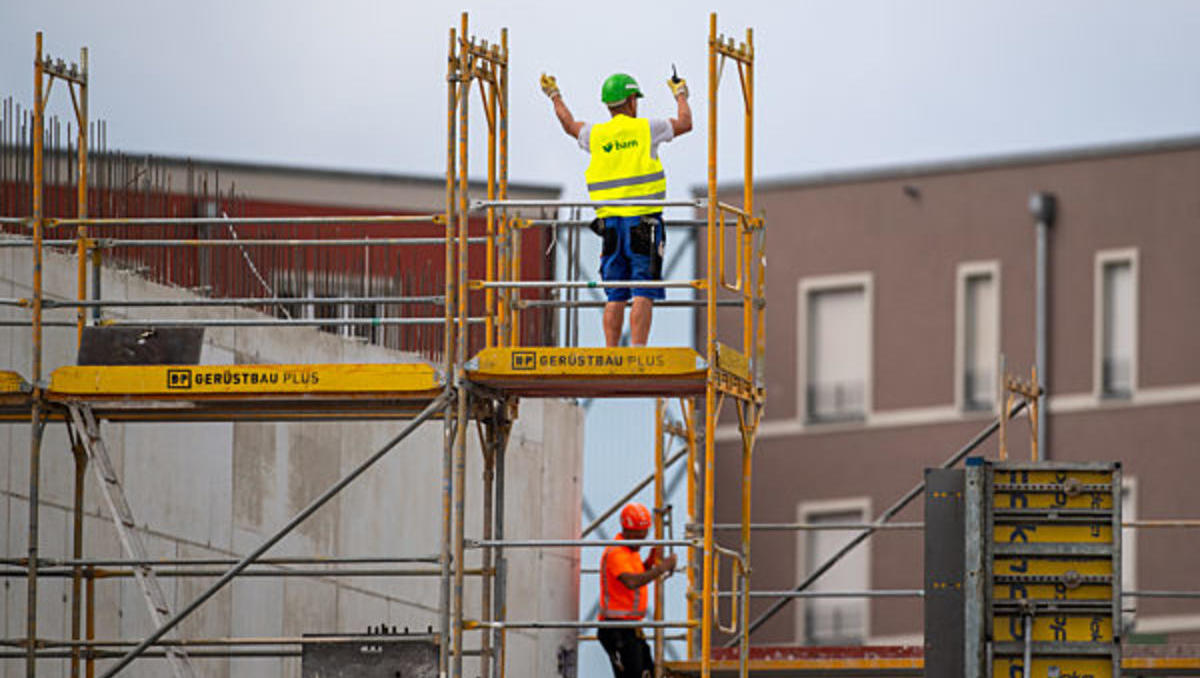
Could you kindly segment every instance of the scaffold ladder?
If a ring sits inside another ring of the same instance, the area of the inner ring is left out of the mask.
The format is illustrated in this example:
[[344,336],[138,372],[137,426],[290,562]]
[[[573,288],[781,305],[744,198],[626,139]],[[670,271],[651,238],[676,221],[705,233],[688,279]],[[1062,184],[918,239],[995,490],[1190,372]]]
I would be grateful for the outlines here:
[[[71,422],[92,466],[126,554],[138,563],[133,569],[137,581],[156,627],[161,627],[171,616],[164,592],[150,565],[147,551],[135,527],[134,517],[110,458],[90,406],[80,403],[70,403],[69,408]],[[176,678],[193,678],[195,674],[187,654],[181,647],[167,646],[166,656]]]

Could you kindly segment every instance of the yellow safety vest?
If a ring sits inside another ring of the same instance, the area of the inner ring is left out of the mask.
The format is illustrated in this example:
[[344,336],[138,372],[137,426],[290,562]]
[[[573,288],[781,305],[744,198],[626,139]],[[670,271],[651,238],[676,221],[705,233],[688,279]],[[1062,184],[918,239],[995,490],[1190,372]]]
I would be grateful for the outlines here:
[[[595,124],[591,127],[589,145],[591,159],[585,175],[591,200],[665,199],[666,182],[662,164],[651,155],[651,134],[649,120],[619,114],[607,122]],[[622,216],[634,216],[662,212],[661,206],[597,207],[597,217]]]

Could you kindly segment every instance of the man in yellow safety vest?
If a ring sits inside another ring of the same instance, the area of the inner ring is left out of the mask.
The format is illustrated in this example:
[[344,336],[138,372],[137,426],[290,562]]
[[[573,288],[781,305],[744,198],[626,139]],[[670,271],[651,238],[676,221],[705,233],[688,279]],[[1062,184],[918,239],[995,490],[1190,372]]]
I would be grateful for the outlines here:
[[[677,115],[673,120],[637,118],[638,99],[643,95],[634,77],[618,72],[602,83],[601,98],[611,113],[610,121],[592,124],[576,120],[564,102],[553,76],[541,74],[541,88],[551,100],[563,130],[591,155],[585,175],[591,200],[661,200],[666,196],[665,174],[658,156],[658,146],[692,130],[692,118],[686,81],[675,76],[667,82],[677,103]],[[661,205],[642,206],[605,206],[596,208],[598,229],[604,239],[601,261],[601,278],[606,281],[661,281],[665,238]],[[662,300],[665,296],[663,287],[607,287],[603,326],[607,347],[617,346],[621,336],[626,305],[632,299],[630,318],[632,346],[645,346],[650,330],[654,300]]]

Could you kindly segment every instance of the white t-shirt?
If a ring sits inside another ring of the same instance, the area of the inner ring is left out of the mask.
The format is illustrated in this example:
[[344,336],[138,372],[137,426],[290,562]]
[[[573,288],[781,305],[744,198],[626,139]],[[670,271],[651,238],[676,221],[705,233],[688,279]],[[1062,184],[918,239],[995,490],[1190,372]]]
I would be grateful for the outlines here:
[[[674,134],[673,127],[668,119],[649,119],[651,138],[651,156],[657,160],[657,149],[660,144],[673,140]],[[590,139],[591,123],[584,123],[580,130],[578,137],[578,143],[584,151],[590,153]]]

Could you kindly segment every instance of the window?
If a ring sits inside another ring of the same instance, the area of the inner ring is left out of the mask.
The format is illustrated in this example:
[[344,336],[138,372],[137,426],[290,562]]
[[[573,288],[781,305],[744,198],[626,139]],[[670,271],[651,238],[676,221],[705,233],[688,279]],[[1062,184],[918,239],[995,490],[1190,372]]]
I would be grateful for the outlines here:
[[[802,633],[798,634],[808,645],[853,645],[863,643],[867,636],[868,600],[861,598],[816,598],[803,599],[802,618],[798,620]],[[869,589],[869,541],[856,546],[806,590],[817,592]],[[826,562],[860,532],[855,529],[829,529],[825,530],[808,530],[801,533],[798,583]],[[800,504],[800,522],[818,525],[860,523],[868,521],[869,502],[865,499]]]
[[806,356],[804,363],[804,418],[809,421],[820,422],[863,419],[869,410],[870,338],[871,331],[869,310],[870,278],[863,276],[801,282],[801,318],[807,325],[800,334],[806,344],[801,354]]
[[990,410],[994,407],[997,387],[996,376],[999,348],[999,268],[996,262],[961,264],[958,269],[956,358],[957,400],[962,410]]
[[1097,255],[1097,298],[1096,305],[1097,381],[1099,396],[1107,398],[1129,398],[1136,388],[1137,333],[1136,253],[1131,251],[1102,252]]

